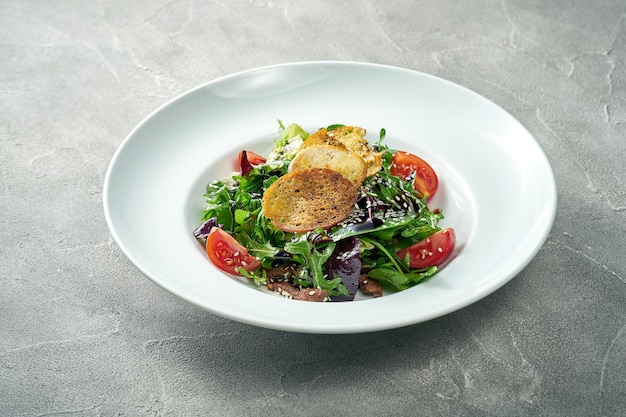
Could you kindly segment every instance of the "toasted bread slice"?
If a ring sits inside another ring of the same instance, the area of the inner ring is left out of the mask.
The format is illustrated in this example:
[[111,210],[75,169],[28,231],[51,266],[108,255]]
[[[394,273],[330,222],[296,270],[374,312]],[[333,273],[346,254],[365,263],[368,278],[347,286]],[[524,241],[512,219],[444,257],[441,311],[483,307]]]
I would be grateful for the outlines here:
[[356,188],[359,189],[367,175],[367,166],[364,160],[358,155],[336,146],[326,145],[311,146],[299,151],[291,162],[289,168],[290,171],[294,171],[313,168],[327,168],[338,172],[343,176],[351,181]]
[[284,231],[302,233],[319,228],[325,229],[333,226],[348,217],[354,208],[357,198],[357,191],[352,182],[337,172],[326,168],[312,168],[293,171],[279,178],[265,191],[262,201],[262,213],[271,220],[274,226]]
[[329,145],[338,147],[343,149],[347,149],[345,145],[333,136],[330,136],[326,130],[327,129],[321,129],[316,132],[310,135],[303,143],[298,150],[301,151],[308,147],[322,145]]
[[309,146],[313,146],[321,144],[326,144],[338,146],[342,145],[348,150],[359,155],[367,163],[367,176],[372,176],[379,172],[382,167],[382,156],[383,152],[376,152],[370,147],[369,143],[365,137],[366,133],[366,129],[356,126],[339,126],[329,131],[325,129],[321,129],[309,136],[303,144],[301,150]]

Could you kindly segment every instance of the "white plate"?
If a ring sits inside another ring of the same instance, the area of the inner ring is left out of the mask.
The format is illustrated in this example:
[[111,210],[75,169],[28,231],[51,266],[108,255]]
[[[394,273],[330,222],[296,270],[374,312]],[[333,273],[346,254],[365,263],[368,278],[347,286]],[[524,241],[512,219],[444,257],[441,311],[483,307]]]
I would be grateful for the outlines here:
[[[492,293],[520,272],[540,249],[550,231],[556,211],[556,188],[553,173],[540,146],[523,126],[504,110],[476,93],[445,80],[410,70],[373,64],[342,62],[305,62],[261,68],[224,77],[194,89],[165,104],[139,124],[124,141],[110,163],[104,186],[104,211],[113,237],[127,257],[148,277],[171,293],[221,316],[258,326],[307,333],[354,333],[394,328],[429,320],[460,309]],[[446,216],[441,225],[456,228],[458,244],[454,259],[432,279],[408,290],[379,298],[340,303],[315,303],[289,300],[267,292],[245,281],[224,275],[212,265],[191,233],[199,223],[204,206],[203,193],[208,182],[231,172],[234,157],[243,147],[263,153],[268,152],[278,129],[277,119],[300,124],[309,131],[338,122],[365,127],[371,140],[377,140],[380,128],[386,128],[388,145],[417,154],[429,161],[440,177],[440,190],[430,204],[431,208],[441,208]]]

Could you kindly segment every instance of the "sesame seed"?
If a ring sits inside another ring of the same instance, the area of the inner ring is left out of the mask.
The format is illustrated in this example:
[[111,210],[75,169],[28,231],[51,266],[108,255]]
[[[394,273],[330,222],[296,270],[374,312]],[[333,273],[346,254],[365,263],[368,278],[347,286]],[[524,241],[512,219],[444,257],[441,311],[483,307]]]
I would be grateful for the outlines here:
[[443,252],[443,251],[441,247],[440,247],[436,250],[441,253]]

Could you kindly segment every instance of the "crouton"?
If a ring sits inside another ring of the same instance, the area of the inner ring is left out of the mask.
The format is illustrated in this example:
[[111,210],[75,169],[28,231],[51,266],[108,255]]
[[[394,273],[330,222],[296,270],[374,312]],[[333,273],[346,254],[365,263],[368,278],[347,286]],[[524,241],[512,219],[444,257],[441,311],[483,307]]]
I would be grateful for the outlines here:
[[352,182],[337,172],[326,168],[313,168],[293,171],[279,178],[265,191],[262,201],[262,214],[271,220],[273,225],[282,231],[302,233],[319,228],[327,229],[347,218],[354,209],[357,198],[357,190]]
[[289,169],[291,171],[313,168],[327,168],[338,172],[343,176],[352,182],[355,187],[359,189],[367,175],[367,166],[364,160],[358,155],[336,146],[326,145],[311,146],[299,151],[291,162]]
[[301,151],[308,147],[322,145],[328,145],[346,149],[345,145],[333,136],[330,136],[326,130],[327,129],[321,129],[316,132],[310,135],[302,144],[298,150]]
[[382,156],[383,152],[376,152],[370,147],[369,143],[365,137],[366,133],[366,129],[355,126],[340,126],[331,130],[321,129],[309,136],[302,145],[301,150],[309,146],[313,146],[323,144],[338,146],[343,146],[349,151],[357,154],[367,163],[367,176],[372,176],[379,172],[382,167]]

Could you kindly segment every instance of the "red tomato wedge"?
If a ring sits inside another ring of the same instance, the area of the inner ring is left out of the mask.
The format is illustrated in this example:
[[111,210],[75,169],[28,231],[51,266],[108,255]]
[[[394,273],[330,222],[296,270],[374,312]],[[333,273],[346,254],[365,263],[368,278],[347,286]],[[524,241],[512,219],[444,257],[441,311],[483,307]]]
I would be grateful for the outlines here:
[[453,228],[446,228],[437,232],[425,239],[420,241],[413,245],[397,252],[397,256],[403,259],[409,254],[409,266],[416,269],[425,268],[439,265],[446,261],[453,252],[456,242],[456,236]]
[[[260,155],[248,150],[246,150],[246,156],[248,161],[251,165],[256,166],[266,162],[266,158]],[[242,157],[243,151],[240,151],[238,155],[238,166],[240,170],[241,168]]]
[[237,268],[241,267],[250,272],[260,265],[261,261],[255,257],[250,256],[247,249],[239,243],[225,231],[217,227],[213,227],[206,240],[206,251],[209,258],[214,265],[226,272],[231,274],[240,275]]
[[438,178],[434,170],[427,162],[415,155],[403,151],[399,151],[394,154],[390,170],[391,175],[397,176],[405,179],[413,172],[415,172],[414,189],[420,193],[424,198],[429,199],[435,194],[438,189],[439,183]]

